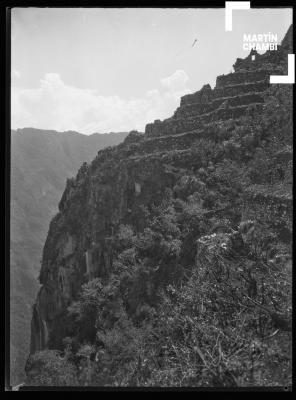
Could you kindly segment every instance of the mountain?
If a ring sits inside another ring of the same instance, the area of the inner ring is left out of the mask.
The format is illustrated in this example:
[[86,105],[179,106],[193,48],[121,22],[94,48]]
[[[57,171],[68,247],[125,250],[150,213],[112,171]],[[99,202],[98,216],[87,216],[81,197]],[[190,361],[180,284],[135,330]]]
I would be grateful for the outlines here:
[[121,144],[100,151],[91,163],[80,168],[75,178],[69,179],[59,204],[59,211],[51,221],[43,252],[39,279],[41,286],[34,305],[31,326],[31,354],[26,365],[27,385],[159,386],[289,386],[291,382],[291,314],[292,160],[293,116],[292,85],[269,85],[269,75],[286,74],[290,39],[286,37],[277,50],[260,55],[253,51],[244,59],[236,59],[233,73],[218,76],[214,89],[207,85],[197,92],[181,97],[180,106],[170,118],[147,125],[144,134],[132,130]]
[[11,291],[10,295],[11,313],[11,380],[13,385],[20,383],[24,378],[24,364],[29,352],[30,330],[31,308],[39,286],[37,279],[39,272],[43,246],[47,233],[50,220],[55,215],[64,187],[67,178],[71,178],[83,162],[88,162],[94,158],[99,149],[119,143],[125,138],[126,133],[95,134],[88,136],[75,132],[60,132],[26,128],[11,131],[11,246],[10,250],[11,264]]

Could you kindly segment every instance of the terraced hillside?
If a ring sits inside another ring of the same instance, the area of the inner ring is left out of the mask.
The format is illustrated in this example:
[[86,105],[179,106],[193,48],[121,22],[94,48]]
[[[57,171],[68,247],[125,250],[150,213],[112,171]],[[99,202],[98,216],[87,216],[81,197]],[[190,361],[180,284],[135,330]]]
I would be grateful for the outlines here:
[[180,106],[171,118],[148,124],[144,134],[132,130],[121,145],[101,150],[92,162],[80,168],[76,177],[68,181],[59,205],[59,212],[52,220],[44,248],[40,278],[41,287],[34,308],[31,331],[31,354],[26,367],[28,384],[72,384],[119,386],[265,386],[291,384],[291,309],[292,161],[292,87],[288,85],[269,85],[269,75],[286,74],[287,54],[291,52],[291,28],[277,50],[260,55],[253,52],[245,59],[238,59],[231,74],[219,76],[213,89],[207,84],[199,91],[181,98]]

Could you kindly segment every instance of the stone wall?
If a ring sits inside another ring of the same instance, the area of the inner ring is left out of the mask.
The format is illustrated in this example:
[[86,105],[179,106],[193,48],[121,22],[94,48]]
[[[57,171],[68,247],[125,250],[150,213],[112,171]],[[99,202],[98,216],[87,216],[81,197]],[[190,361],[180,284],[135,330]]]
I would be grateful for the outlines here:
[[[54,330],[70,303],[77,298],[82,284],[95,277],[105,277],[112,269],[113,245],[110,237],[120,224],[129,224],[140,230],[141,219],[140,212],[142,206],[159,205],[167,188],[173,189],[182,169],[192,171],[200,166],[200,162],[190,147],[195,139],[213,134],[208,124],[236,119],[249,113],[253,106],[260,111],[263,103],[263,92],[267,87],[270,70],[263,69],[249,72],[236,72],[218,77],[216,86],[213,90],[208,84],[198,92],[182,97],[180,106],[174,116],[163,121],[156,120],[151,124],[147,124],[144,135],[135,131],[130,133],[125,142],[119,146],[100,151],[94,161],[74,178],[68,181],[59,206],[59,212],[51,223],[44,249],[40,279],[42,286],[37,297],[32,320],[32,330],[31,353],[46,348]],[[268,191],[258,185],[247,190],[244,196],[243,219],[254,218],[275,221],[291,230],[291,196],[272,188]],[[55,340],[60,333],[55,332]]]

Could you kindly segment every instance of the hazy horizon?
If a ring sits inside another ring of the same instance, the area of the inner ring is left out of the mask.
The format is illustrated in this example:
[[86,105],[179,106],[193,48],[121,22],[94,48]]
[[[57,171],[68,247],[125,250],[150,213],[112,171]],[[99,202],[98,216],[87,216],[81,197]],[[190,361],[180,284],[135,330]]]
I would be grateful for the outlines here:
[[254,9],[233,12],[233,32],[224,32],[224,9],[153,9],[55,8],[13,8],[11,41],[12,101],[12,129],[31,127],[39,129],[62,131],[74,131],[85,134],[131,131],[135,129],[144,131],[146,124],[156,119],[164,119],[170,117],[179,104],[181,95],[197,91],[208,82],[213,88],[217,76],[231,71],[236,58],[249,55],[242,47],[243,33],[276,33],[280,43],[292,21],[292,8]]
[[[69,133],[85,135],[85,134],[76,130],[65,130],[61,131],[54,129],[36,128],[32,126],[24,126],[26,127],[18,128],[11,128],[11,131],[15,131],[15,132],[23,130],[32,130],[48,132],[52,132],[60,134]],[[87,136],[96,135],[104,135],[115,134],[126,133],[128,132],[120,131],[110,131],[106,132],[94,132],[87,135]]]

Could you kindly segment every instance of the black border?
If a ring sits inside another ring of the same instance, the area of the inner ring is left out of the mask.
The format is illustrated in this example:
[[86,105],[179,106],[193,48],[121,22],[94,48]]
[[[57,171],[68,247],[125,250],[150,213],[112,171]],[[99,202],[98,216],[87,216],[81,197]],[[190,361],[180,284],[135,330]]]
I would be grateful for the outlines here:
[[[4,181],[5,205],[4,212],[5,218],[4,222],[5,226],[5,280],[3,280],[5,297],[4,301],[5,307],[5,390],[9,391],[13,390],[10,384],[10,155],[11,149],[10,134],[11,126],[10,122],[11,110],[11,98],[10,94],[11,82],[11,36],[10,32],[11,22],[11,8],[16,7],[85,8],[225,8],[225,1],[199,1],[198,3],[194,1],[170,2],[162,0],[149,2],[141,0],[136,2],[126,1],[102,1],[98,2],[92,1],[56,1],[56,0],[48,2],[40,1],[34,1],[16,0],[14,1],[6,1],[4,5],[1,3],[1,26],[3,30],[1,37],[2,62],[3,72],[1,76],[4,80],[4,85],[5,91],[2,91],[5,97],[5,108],[0,109],[4,114],[2,120],[5,134],[0,136],[2,140],[4,136],[4,145],[0,149],[5,149],[4,157],[0,157],[2,162],[4,159]],[[291,392],[294,386],[284,387],[252,387],[230,388],[186,387],[33,387],[25,386],[19,388],[19,391],[92,391],[111,392],[109,391],[129,392],[230,392]],[[251,0],[251,8],[292,8],[294,22],[295,10],[291,1],[285,1],[278,5],[274,6],[270,2],[254,1]],[[293,307],[293,332],[295,320]],[[292,345],[294,356],[294,338],[293,336]],[[293,87],[293,94],[295,97],[295,84]],[[293,372],[294,368],[295,357],[293,357]],[[293,54],[294,52],[294,39],[293,41]],[[294,25],[293,27],[293,39],[294,37]],[[294,274],[293,276],[293,288],[294,286]]]

